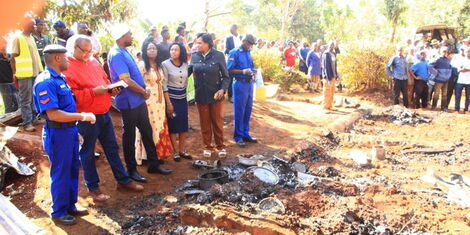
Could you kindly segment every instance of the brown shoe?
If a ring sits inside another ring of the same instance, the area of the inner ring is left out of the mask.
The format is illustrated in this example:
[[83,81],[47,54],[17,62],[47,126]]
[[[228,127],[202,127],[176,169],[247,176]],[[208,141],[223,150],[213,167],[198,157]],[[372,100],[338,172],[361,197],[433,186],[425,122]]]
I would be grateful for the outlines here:
[[104,202],[108,200],[111,197],[102,193],[98,190],[99,191],[89,191],[90,196],[92,197],[95,202]]
[[118,183],[117,186],[117,190],[120,191],[138,192],[142,192],[144,189],[144,187],[142,185],[134,183],[135,182],[131,181],[130,182],[126,184],[122,184]]
[[30,124],[25,126],[24,125],[24,130],[28,132],[34,132],[36,130],[34,126]]

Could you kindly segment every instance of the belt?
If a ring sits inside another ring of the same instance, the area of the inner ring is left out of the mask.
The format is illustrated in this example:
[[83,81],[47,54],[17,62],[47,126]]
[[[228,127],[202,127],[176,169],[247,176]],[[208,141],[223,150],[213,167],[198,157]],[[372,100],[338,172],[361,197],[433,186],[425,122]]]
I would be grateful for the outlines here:
[[239,78],[234,78],[238,81],[245,82],[249,83],[253,81],[253,79],[249,79]]
[[53,128],[63,128],[74,127],[76,126],[76,122],[58,122],[46,120],[48,121],[46,122],[48,127]]

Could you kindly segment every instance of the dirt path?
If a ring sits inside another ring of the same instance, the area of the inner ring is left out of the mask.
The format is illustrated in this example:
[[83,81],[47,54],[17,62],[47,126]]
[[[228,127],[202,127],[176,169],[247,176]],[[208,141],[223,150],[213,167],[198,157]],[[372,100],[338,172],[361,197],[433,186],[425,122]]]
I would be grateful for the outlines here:
[[[279,196],[288,205],[291,212],[302,212],[303,219],[317,220],[334,230],[323,229],[324,232],[343,232],[352,231],[349,224],[336,217],[350,209],[359,216],[369,221],[377,220],[385,223],[395,231],[399,231],[405,225],[412,231],[446,232],[456,234],[464,234],[470,232],[470,210],[461,208],[437,196],[427,193],[415,193],[416,189],[430,188],[418,178],[425,173],[427,167],[433,167],[439,170],[439,174],[446,176],[451,172],[470,175],[470,165],[468,161],[469,134],[466,130],[470,119],[470,115],[423,112],[434,116],[431,124],[420,124],[416,127],[393,125],[386,116],[359,120],[349,135],[369,135],[378,139],[392,136],[403,139],[406,144],[390,146],[386,148],[387,161],[373,163],[374,167],[367,169],[357,168],[347,156],[352,149],[360,149],[370,152],[370,146],[365,147],[363,143],[340,141],[339,145],[324,148],[334,159],[330,161],[312,162],[307,168],[313,171],[321,166],[330,166],[335,168],[343,180],[364,186],[356,196],[326,196],[319,193],[318,189],[309,189],[310,193],[300,191],[286,192]],[[24,133],[7,145],[19,156],[25,156],[25,162],[33,162],[38,171],[34,177],[25,178],[11,173],[6,181],[13,185],[2,191],[6,195],[11,195],[13,203],[38,225],[55,234],[95,234],[122,233],[121,227],[131,226],[121,221],[132,221],[136,210],[142,213],[154,215],[153,220],[145,223],[162,223],[158,227],[163,232],[173,229],[179,223],[177,211],[171,211],[175,204],[165,202],[164,196],[175,195],[175,188],[187,180],[196,178],[200,171],[193,168],[188,160],[179,163],[169,160],[166,166],[174,170],[173,174],[166,176],[145,174],[145,166],[139,167],[141,173],[149,178],[143,195],[117,192],[114,188],[116,184],[106,161],[102,156],[96,161],[101,181],[101,190],[113,197],[104,205],[95,205],[90,199],[83,184],[80,185],[79,204],[90,208],[91,214],[80,219],[77,225],[70,227],[54,225],[49,219],[50,205],[48,162],[41,149],[40,130],[32,135]],[[251,127],[253,135],[259,139],[260,143],[241,149],[234,145],[232,138],[233,132],[231,103],[226,102],[224,107],[225,135],[228,147],[228,158],[223,160],[227,164],[236,161],[236,154],[273,154],[281,152],[292,153],[295,146],[306,140],[316,141],[316,136],[321,135],[327,126],[336,120],[346,118],[354,113],[355,109],[340,108],[336,111],[326,112],[318,105],[320,98],[313,94],[289,95],[292,100],[310,99],[309,103],[303,102],[270,100],[263,102],[256,102]],[[423,143],[430,146],[438,144],[459,144],[452,153],[445,155],[424,156],[419,154],[411,156],[400,154],[404,147],[413,148]],[[189,133],[190,153],[198,159],[202,159],[198,117],[196,108],[190,105],[190,125],[195,129]],[[378,93],[361,100],[361,108],[377,111],[381,108],[368,102],[384,99],[385,95]],[[118,113],[112,113],[119,142],[122,130]],[[193,227],[189,233],[222,233],[229,230],[199,230]],[[321,200],[324,204],[306,203],[301,201]],[[412,220],[410,224],[406,224],[407,220]],[[450,128],[457,131],[450,132]]]

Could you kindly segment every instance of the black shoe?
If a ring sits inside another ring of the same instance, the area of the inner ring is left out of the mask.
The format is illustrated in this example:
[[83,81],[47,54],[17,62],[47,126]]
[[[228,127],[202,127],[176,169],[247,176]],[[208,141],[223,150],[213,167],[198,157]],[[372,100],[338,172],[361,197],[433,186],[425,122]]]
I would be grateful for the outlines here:
[[256,138],[250,137],[248,138],[244,138],[243,140],[244,142],[253,143],[258,143],[258,140]]
[[129,177],[135,181],[142,182],[147,182],[147,179],[141,175],[135,170],[136,171],[129,172]]
[[68,212],[70,215],[75,216],[85,216],[89,214],[88,210],[84,208],[79,208],[77,207],[76,209]]
[[167,169],[160,165],[156,166],[150,166],[147,171],[147,172],[152,174],[157,173],[165,175],[167,175],[173,172],[172,171],[172,170]]
[[192,158],[193,157],[189,154],[185,152],[183,153],[179,153],[179,156],[186,159],[191,160]]
[[64,225],[71,225],[76,224],[76,219],[72,215],[68,215],[68,214],[61,217],[53,218],[51,219],[55,222],[58,222]]
[[238,140],[236,143],[239,147],[244,148],[246,145],[246,143],[242,140]]

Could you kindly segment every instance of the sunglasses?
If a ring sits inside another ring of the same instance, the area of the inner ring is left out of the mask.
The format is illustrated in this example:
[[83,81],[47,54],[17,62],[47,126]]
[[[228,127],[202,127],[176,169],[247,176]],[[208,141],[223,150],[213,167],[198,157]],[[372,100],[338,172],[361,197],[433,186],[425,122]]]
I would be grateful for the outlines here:
[[80,46],[76,45],[76,47],[78,47],[83,53],[87,54],[92,53],[93,49],[88,50],[88,51],[81,48]]

